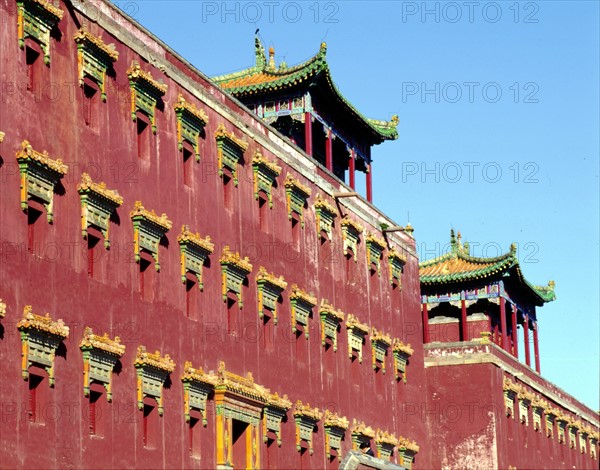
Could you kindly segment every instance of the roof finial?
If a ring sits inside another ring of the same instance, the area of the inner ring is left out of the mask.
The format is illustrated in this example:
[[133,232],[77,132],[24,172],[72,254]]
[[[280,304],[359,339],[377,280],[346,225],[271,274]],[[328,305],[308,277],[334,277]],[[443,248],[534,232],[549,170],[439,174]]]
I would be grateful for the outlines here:
[[275,69],[275,61],[274,57],[275,55],[275,51],[273,46],[272,45],[269,49],[269,60],[268,67],[271,68]]

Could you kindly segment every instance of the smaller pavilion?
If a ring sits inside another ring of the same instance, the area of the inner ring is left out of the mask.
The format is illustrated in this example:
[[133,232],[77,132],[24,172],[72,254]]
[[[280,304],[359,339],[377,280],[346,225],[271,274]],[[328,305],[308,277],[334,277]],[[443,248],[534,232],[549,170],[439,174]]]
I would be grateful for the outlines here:
[[450,251],[444,255],[419,263],[424,343],[468,341],[478,338],[489,339],[514,356],[519,357],[517,328],[523,329],[525,363],[531,367],[530,336],[532,331],[536,371],[540,374],[540,362],[538,342],[538,326],[536,308],[555,300],[554,281],[550,281],[547,286],[542,287],[531,284],[524,278],[516,254],[516,244],[512,244],[508,253],[494,258],[479,258],[470,255],[468,242],[462,243],[460,231],[457,236],[451,230]]

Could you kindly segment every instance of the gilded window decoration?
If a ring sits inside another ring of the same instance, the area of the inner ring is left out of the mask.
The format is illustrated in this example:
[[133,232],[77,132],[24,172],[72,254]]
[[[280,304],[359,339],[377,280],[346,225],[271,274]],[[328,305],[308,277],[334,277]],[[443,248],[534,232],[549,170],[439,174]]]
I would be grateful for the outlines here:
[[331,340],[333,347],[333,351],[336,352],[338,343],[337,338],[337,333],[341,323],[344,321],[345,314],[339,310],[337,310],[325,300],[322,300],[319,310],[319,312],[321,323],[321,341],[323,346],[325,346],[327,338]]
[[384,375],[386,371],[385,362],[385,357],[386,357],[388,348],[392,345],[392,341],[391,337],[387,334],[379,331],[372,327],[371,335],[372,353],[372,362],[374,370],[381,369]]
[[307,341],[309,338],[309,324],[308,322],[313,309],[317,304],[317,299],[312,295],[302,290],[294,283],[291,288],[290,298],[292,319],[291,324],[293,333],[297,332],[298,325],[302,325]]
[[353,253],[354,261],[357,261],[358,244],[360,241],[360,237],[364,229],[363,229],[362,225],[345,216],[341,221],[342,233],[344,255],[350,250]]
[[369,325],[362,323],[352,314],[348,314],[346,325],[348,336],[348,355],[351,360],[355,350],[360,364],[362,363],[363,355],[363,346],[365,338],[369,333]]
[[266,308],[272,312],[274,324],[277,324],[278,320],[277,313],[277,303],[282,292],[286,289],[287,284],[282,276],[277,277],[273,274],[268,273],[266,269],[261,266],[256,278],[258,295],[257,296],[259,318],[263,318],[264,314],[263,310]]
[[597,448],[599,441],[599,436],[598,432],[593,432],[590,436],[589,440],[590,444],[590,457],[594,460],[596,460],[597,456]]
[[316,223],[318,235],[322,232],[326,233],[329,240],[333,240],[333,228],[334,220],[337,216],[337,212],[336,209],[318,194],[315,199],[314,205],[316,217]]
[[411,470],[415,455],[419,452],[419,447],[416,442],[407,438],[400,436],[398,441],[400,462],[399,463],[404,466],[407,470]]
[[247,257],[242,258],[238,252],[231,252],[229,246],[225,246],[220,261],[222,272],[222,298],[225,303],[227,300],[227,295],[229,291],[235,294],[238,300],[240,310],[243,306],[242,286],[246,276],[252,272],[252,265]]
[[25,39],[30,38],[39,44],[44,54],[44,64],[50,65],[50,34],[52,30],[58,23],[62,19],[64,12],[49,1],[43,0],[17,0],[17,20],[18,40],[19,46],[22,50],[25,45]]
[[20,333],[22,344],[22,376],[24,380],[28,380],[29,376],[29,366],[36,365],[43,367],[48,373],[50,387],[54,387],[55,380],[54,371],[54,365],[55,354],[57,349],[63,340],[67,338],[69,334],[69,329],[61,319],[54,321],[47,312],[45,316],[36,315],[32,311],[32,307],[28,305],[24,307],[23,318],[18,322],[16,326]]
[[308,444],[309,454],[313,455],[313,434],[318,422],[322,419],[322,414],[318,408],[311,408],[310,404],[303,404],[299,399],[295,405],[293,415],[295,419],[296,427],[296,448],[299,453],[302,448],[301,442],[304,441]]
[[304,208],[311,193],[310,188],[302,184],[296,179],[291,176],[291,174],[287,174],[284,185],[286,190],[286,199],[288,211],[288,219],[292,221],[292,212],[296,213],[299,218],[302,228],[304,228]]
[[549,406],[545,410],[546,437],[553,439],[554,437],[554,425],[557,417],[559,413],[558,409],[553,407]]
[[143,249],[149,252],[152,256],[155,262],[155,267],[156,271],[160,271],[159,254],[159,245],[161,240],[172,227],[172,223],[164,213],[160,217],[153,211],[146,210],[140,201],[135,201],[134,209],[129,213],[132,220],[134,232],[134,253],[136,262],[140,262],[140,251]]
[[390,282],[392,286],[396,283],[400,287],[402,286],[401,281],[402,274],[404,266],[406,262],[406,258],[405,254],[398,251],[393,247],[388,251],[388,261],[390,272]]
[[519,419],[522,424],[529,425],[529,411],[530,405],[533,399],[533,394],[524,389],[518,394],[519,408]]
[[139,345],[134,363],[137,373],[137,401],[139,410],[143,410],[143,401],[145,397],[150,397],[155,399],[158,404],[158,412],[161,417],[164,411],[163,402],[163,387],[168,377],[174,370],[175,364],[168,354],[162,356],[158,350],[154,353],[147,352],[145,346]]
[[259,198],[259,191],[264,191],[268,198],[270,209],[273,205],[272,188],[281,172],[281,167],[263,157],[257,149],[252,160],[254,192],[254,196],[257,201]]
[[520,390],[519,386],[507,377],[504,377],[503,382],[503,391],[505,408],[506,416],[514,419],[515,412],[514,411],[514,407],[515,399]]
[[91,177],[86,173],[82,173],[82,182],[78,184],[77,189],[80,196],[81,206],[81,226],[83,239],[87,239],[88,227],[92,226],[100,230],[104,237],[104,244],[107,249],[110,247],[109,230],[110,226],[110,218],[117,208],[122,205],[123,199],[116,190],[108,190],[104,182],[97,183],[92,181]]
[[271,432],[276,436],[278,446],[280,447],[282,443],[281,434],[281,424],[283,419],[292,405],[291,401],[288,399],[287,395],[279,396],[276,392],[268,397],[268,401],[263,410],[263,438],[264,442],[268,442],[268,433]]
[[533,423],[534,431],[538,432],[541,431],[542,416],[545,409],[548,405],[546,401],[537,396],[535,396],[531,404],[532,409]]
[[384,240],[376,236],[370,232],[368,232],[365,238],[367,261],[369,269],[375,269],[380,277],[381,274],[381,261],[386,244]]
[[334,455],[332,451],[336,452],[338,460],[341,462],[341,457],[342,453],[341,442],[344,437],[345,433],[349,426],[348,418],[339,415],[328,410],[326,410],[323,416],[323,426],[325,433],[325,451],[327,456],[331,456]]
[[113,63],[118,59],[119,53],[114,49],[114,45],[106,45],[101,38],[94,36],[83,27],[74,35],[74,39],[77,44],[78,53],[77,57],[79,85],[83,86],[85,77],[89,77],[97,84],[100,91],[102,101],[106,102],[106,74],[108,70],[112,68]]
[[137,118],[136,113],[139,111],[145,114],[150,120],[153,133],[156,133],[156,119],[155,121],[156,108],[159,102],[165,94],[167,90],[167,85],[156,81],[149,72],[142,70],[139,64],[135,60],[127,71],[131,92],[131,110],[132,120],[136,122]]
[[21,149],[16,154],[20,172],[20,190],[21,208],[26,213],[28,209],[28,201],[31,199],[37,200],[43,204],[46,210],[48,223],[53,223],[53,213],[54,191],[60,180],[67,173],[68,168],[60,159],[54,160],[50,158],[45,150],[41,153],[33,149],[27,140],[24,140],[21,145]]
[[578,422],[574,420],[570,420],[567,427],[568,428],[569,442],[569,446],[571,449],[575,449],[577,445],[577,432],[580,430],[581,426]]
[[182,230],[177,239],[180,247],[181,259],[181,275],[182,283],[186,283],[188,272],[197,277],[199,289],[203,290],[204,286],[203,281],[203,267],[207,258],[214,250],[214,245],[211,241],[210,236],[203,238],[197,233],[190,232],[188,225],[183,225]]
[[84,334],[79,346],[83,354],[84,372],[83,370],[84,384],[84,396],[88,397],[90,393],[90,384],[94,381],[103,385],[107,393],[106,397],[108,402],[112,402],[112,383],[113,369],[125,351],[125,345],[122,345],[118,336],[111,340],[106,332],[103,336],[95,335],[90,327],[84,328]]
[[365,425],[365,423],[358,421],[354,418],[351,432],[352,446],[352,450],[357,451],[361,449],[366,447],[370,447],[371,443],[371,440],[375,438],[375,431],[370,427]]
[[248,146],[247,142],[235,136],[233,132],[227,132],[223,123],[221,123],[215,132],[215,136],[217,144],[218,160],[218,168],[219,176],[222,177],[224,168],[228,168],[231,172],[233,179],[234,185],[238,186],[238,178],[237,173],[238,165],[243,156]]
[[179,152],[183,150],[183,142],[186,141],[190,143],[194,149],[196,161],[200,162],[200,136],[202,135],[204,128],[208,122],[208,116],[204,110],[196,107],[194,103],[188,103],[183,96],[179,94],[176,102],[174,108],[177,118],[177,139]]
[[585,425],[581,427],[579,434],[579,445],[580,451],[583,455],[583,453],[587,453],[587,446],[588,438],[591,432],[591,429],[586,425]]
[[556,417],[558,440],[559,444],[566,444],[566,429],[568,422],[569,418],[564,414],[560,410]]
[[386,461],[391,461],[394,449],[398,444],[398,439],[394,435],[382,430],[378,429],[375,435],[375,441],[377,449],[377,457]]
[[393,342],[392,348],[394,363],[394,370],[396,375],[396,379],[398,380],[402,379],[405,384],[407,381],[407,372],[406,368],[408,361],[409,357],[413,354],[414,351],[410,344],[406,344],[399,339],[395,338]]
[[185,421],[189,423],[191,411],[196,410],[201,414],[203,427],[207,427],[207,413],[206,408],[207,398],[214,388],[217,382],[217,376],[205,373],[202,368],[194,368],[190,361],[184,362],[184,369],[181,378],[184,390],[184,411]]

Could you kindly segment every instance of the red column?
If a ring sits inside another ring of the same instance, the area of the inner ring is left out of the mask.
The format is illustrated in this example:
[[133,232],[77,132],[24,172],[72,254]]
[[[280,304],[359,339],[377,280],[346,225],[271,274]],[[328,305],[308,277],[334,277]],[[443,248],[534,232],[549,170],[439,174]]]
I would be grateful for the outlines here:
[[430,342],[430,337],[428,319],[428,304],[423,302],[422,306],[422,310],[423,332],[423,340],[424,344],[426,344]]
[[527,315],[525,315],[524,320],[524,335],[525,357],[525,361],[528,366],[530,366],[531,365],[530,360],[530,355],[529,334],[529,319]]
[[305,150],[307,154],[311,156],[313,155],[312,148],[312,117],[310,112],[305,112],[305,146],[306,146]]
[[332,133],[331,129],[327,129],[326,148],[326,167],[329,171],[333,171],[332,156]]
[[509,351],[508,345],[507,328],[506,316],[505,307],[505,299],[502,297],[499,298],[500,306],[500,313],[501,329],[501,333],[502,337],[501,346],[505,351]]
[[511,321],[512,325],[512,332],[513,354],[518,360],[518,345],[517,322],[517,310],[516,305],[512,304],[512,317]]
[[355,165],[354,150],[350,150],[349,165],[349,184],[352,189],[355,189]]
[[372,182],[371,163],[367,164],[366,177],[366,190],[367,200],[372,203]]
[[534,348],[535,362],[535,366],[536,372],[541,373],[540,364],[539,348],[538,337],[538,325],[536,321],[533,326],[534,326],[533,331]]
[[468,341],[468,335],[467,314],[467,310],[466,306],[465,299],[461,299],[461,341]]

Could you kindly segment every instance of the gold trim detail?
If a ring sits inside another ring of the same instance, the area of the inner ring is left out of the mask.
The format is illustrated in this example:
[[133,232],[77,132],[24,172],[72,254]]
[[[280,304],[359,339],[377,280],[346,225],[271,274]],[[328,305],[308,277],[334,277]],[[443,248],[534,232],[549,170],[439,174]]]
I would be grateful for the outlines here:
[[150,211],[146,210],[140,200],[136,200],[134,205],[134,209],[130,213],[130,217],[133,218],[137,216],[141,217],[168,231],[172,228],[172,222],[168,218],[166,214],[164,213],[159,217],[154,210]]
[[145,347],[139,344],[134,362],[134,367],[150,367],[164,371],[168,373],[173,373],[175,366],[175,362],[170,358],[169,353],[162,357],[160,351],[156,350],[155,353],[151,353],[147,352]]
[[18,161],[25,160],[35,161],[41,164],[47,168],[61,175],[67,174],[68,170],[67,165],[63,164],[61,159],[52,160],[48,155],[48,153],[45,149],[42,153],[35,151],[27,140],[24,140],[21,145],[22,149],[16,153],[16,158]]
[[288,173],[285,180],[284,184],[285,188],[296,189],[308,198],[311,194],[311,189],[301,183],[296,179],[289,173]]
[[25,305],[23,313],[23,317],[16,325],[17,329],[22,330],[34,330],[56,336],[64,339],[68,337],[69,333],[69,327],[65,325],[62,319],[54,321],[47,312],[45,316],[36,315],[32,311],[32,305]]
[[285,290],[288,284],[285,281],[283,276],[276,277],[275,275],[267,272],[266,268],[261,266],[257,275],[256,278],[257,281],[261,280],[266,282],[281,289],[281,290]]
[[118,206],[122,205],[123,199],[116,190],[110,190],[106,188],[106,183],[102,182],[97,183],[92,180],[88,173],[82,173],[82,178],[81,183],[77,184],[77,189],[79,192],[86,191],[90,191],[98,195],[103,197]]
[[248,273],[252,272],[252,265],[249,261],[249,258],[247,257],[242,258],[238,252],[231,252],[229,246],[225,246],[222,255],[220,259],[220,264],[228,264],[236,267],[244,272]]
[[119,54],[114,48],[114,45],[108,45],[99,37],[93,35],[82,26],[74,35],[74,39],[77,44],[83,43],[87,41],[91,43],[95,46],[114,62],[114,61],[118,60]]
[[349,426],[349,422],[347,418],[343,416],[341,416],[336,413],[332,412],[326,409],[323,418],[323,427],[336,427],[340,429],[346,430]]
[[248,147],[249,143],[235,136],[234,132],[227,132],[227,131],[223,123],[220,123],[215,132],[214,136],[217,140],[224,139],[228,140],[240,149],[240,150],[245,151]]
[[198,232],[194,233],[190,231],[188,225],[183,225],[180,235],[176,238],[179,243],[187,243],[195,246],[211,254],[214,250],[214,245],[211,241],[211,237],[207,236],[204,238],[201,237]]
[[310,419],[314,421],[320,421],[323,415],[321,411],[316,407],[312,408],[309,403],[303,404],[301,400],[297,400],[294,408],[293,417],[305,417]]
[[267,159],[262,155],[258,149],[257,149],[252,159],[252,164],[264,166],[275,175],[279,176],[282,170],[282,168],[273,162]]
[[293,284],[291,287],[290,299],[296,299],[304,301],[305,303],[309,304],[313,307],[317,305],[317,298],[314,296],[299,288],[297,284]]
[[135,82],[139,80],[143,81],[151,87],[161,95],[165,94],[167,90],[167,85],[159,82],[154,79],[150,73],[143,70],[138,63],[134,61],[127,71],[127,75],[130,80]]
[[190,103],[186,101],[182,94],[179,94],[176,102],[174,106],[174,111],[185,111],[193,116],[204,125],[208,124],[209,120],[207,113],[202,109],[197,107],[194,103]]
[[125,353],[126,346],[120,342],[120,337],[116,336],[112,341],[106,332],[103,336],[95,335],[91,327],[85,327],[83,336],[80,343],[80,348],[90,348],[97,349],[115,356],[120,357]]

